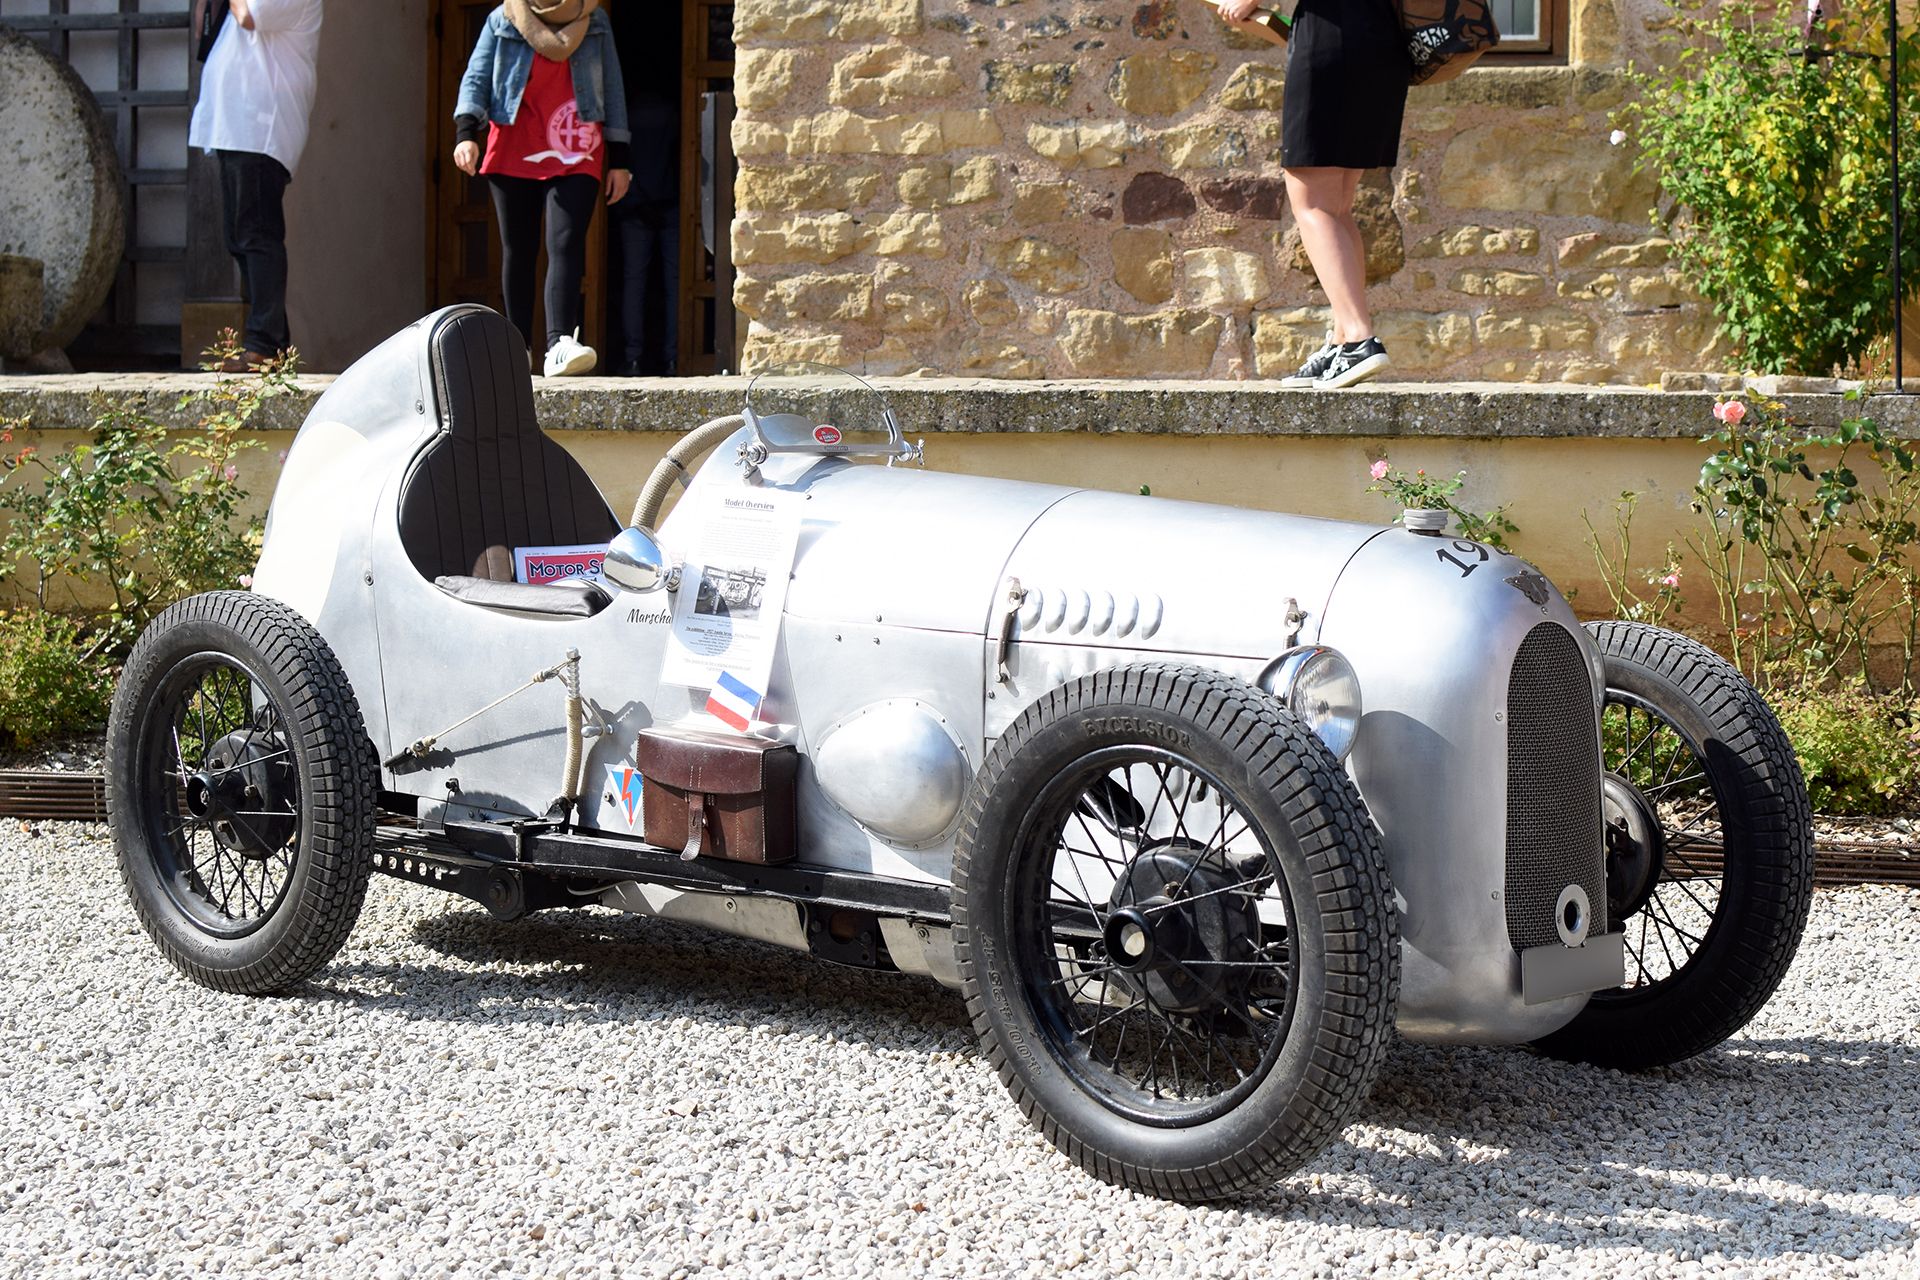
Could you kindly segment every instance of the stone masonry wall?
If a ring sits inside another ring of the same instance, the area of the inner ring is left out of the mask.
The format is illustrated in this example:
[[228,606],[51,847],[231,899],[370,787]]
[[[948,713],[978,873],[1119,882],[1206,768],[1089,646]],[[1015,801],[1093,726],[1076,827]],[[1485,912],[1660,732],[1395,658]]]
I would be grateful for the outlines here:
[[[1228,28],[1197,0],[741,0],[736,6],[736,305],[749,319],[743,365],[808,358],[871,373],[1009,377],[1279,377],[1323,340],[1328,314],[1292,224],[1278,162],[1284,51]],[[1668,245],[1648,230],[1657,189],[1633,170],[1633,149],[1610,144],[1608,111],[1625,100],[1627,58],[1645,54],[1666,10],[1652,0],[1572,0],[1570,65],[1477,67],[1451,83],[1412,91],[1398,168],[1368,172],[1356,207],[1367,233],[1371,305],[1398,378],[1650,384],[1664,371],[1718,368],[1726,349],[1713,315],[1667,262]]]

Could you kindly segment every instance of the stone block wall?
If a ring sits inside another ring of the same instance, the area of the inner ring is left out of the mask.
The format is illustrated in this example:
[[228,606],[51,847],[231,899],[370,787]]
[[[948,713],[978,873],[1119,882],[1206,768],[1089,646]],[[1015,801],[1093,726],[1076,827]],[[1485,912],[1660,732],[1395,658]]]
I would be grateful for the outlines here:
[[[1290,372],[1325,336],[1327,312],[1289,214],[1278,158],[1285,51],[1224,26],[1200,0],[739,0],[736,6],[736,305],[748,319],[743,366],[808,358],[871,373],[1006,377],[1276,377]],[[1611,144],[1609,113],[1629,92],[1622,70],[1663,20],[1656,0],[1572,0],[1570,65],[1488,65],[1411,93],[1398,168],[1367,173],[1356,207],[1367,236],[1371,304],[1398,378],[1646,384],[1670,370],[1718,369],[1727,349],[1712,313],[1668,262],[1668,245],[1648,229],[1658,190],[1634,170],[1633,148]]]

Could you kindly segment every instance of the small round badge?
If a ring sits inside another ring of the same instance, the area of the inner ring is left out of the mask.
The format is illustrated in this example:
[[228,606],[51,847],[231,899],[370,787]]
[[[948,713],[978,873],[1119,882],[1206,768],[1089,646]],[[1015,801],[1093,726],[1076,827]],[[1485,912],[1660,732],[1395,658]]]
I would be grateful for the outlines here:
[[841,439],[841,433],[838,428],[831,425],[821,425],[814,428],[813,435],[816,442],[825,445],[831,445],[838,444]]

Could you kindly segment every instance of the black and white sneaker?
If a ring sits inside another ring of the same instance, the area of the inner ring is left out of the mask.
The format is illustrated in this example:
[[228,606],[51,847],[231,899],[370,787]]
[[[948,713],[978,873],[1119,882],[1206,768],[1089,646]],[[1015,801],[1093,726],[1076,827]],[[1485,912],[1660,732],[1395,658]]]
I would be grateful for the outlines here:
[[1376,336],[1358,342],[1342,344],[1319,377],[1311,385],[1318,390],[1341,389],[1368,380],[1391,363],[1383,345]]
[[1323,346],[1311,355],[1295,373],[1282,378],[1278,385],[1283,388],[1300,388],[1311,387],[1323,374],[1339,350],[1339,346],[1329,337]]

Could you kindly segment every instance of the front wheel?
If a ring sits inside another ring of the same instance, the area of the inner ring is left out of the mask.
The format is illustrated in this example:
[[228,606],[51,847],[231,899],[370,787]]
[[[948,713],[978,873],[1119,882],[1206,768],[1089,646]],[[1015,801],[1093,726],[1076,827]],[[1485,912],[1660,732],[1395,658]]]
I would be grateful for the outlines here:
[[1535,1043],[1552,1056],[1629,1070],[1665,1065],[1702,1053],[1725,1040],[1755,1016],[1782,980],[1797,948],[1811,906],[1814,860],[1808,797],[1793,747],[1758,692],[1725,659],[1686,637],[1644,624],[1612,622],[1587,625],[1605,656],[1607,690],[1602,731],[1609,921],[1624,933],[1627,983],[1595,994],[1571,1024]]
[[1396,918],[1378,838],[1340,764],[1306,728],[1258,689],[1215,672],[1158,664],[1119,668],[1071,682],[1028,709],[994,745],[967,799],[954,863],[953,915],[957,957],[972,1020],[987,1056],[1027,1118],[1061,1151],[1101,1180],[1172,1199],[1207,1200],[1267,1185],[1314,1158],[1365,1100],[1389,1045],[1400,973]]
[[239,591],[192,596],[163,612],[137,642],[116,688],[107,737],[107,805],[123,881],[144,927],[167,960],[193,981],[217,990],[260,995],[297,985],[324,966],[343,944],[360,911],[369,874],[379,772],[355,697],[329,645],[306,620],[281,602]]

